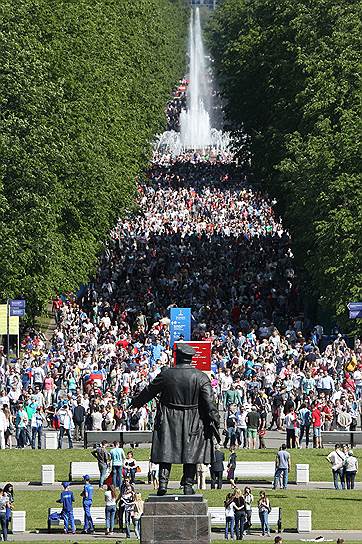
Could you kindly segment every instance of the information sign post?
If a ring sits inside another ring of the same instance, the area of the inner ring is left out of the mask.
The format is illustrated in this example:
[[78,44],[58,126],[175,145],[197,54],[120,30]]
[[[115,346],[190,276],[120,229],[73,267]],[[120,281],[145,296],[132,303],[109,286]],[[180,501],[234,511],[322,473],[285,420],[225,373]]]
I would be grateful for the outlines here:
[[175,342],[180,340],[183,341],[187,341],[191,339],[191,308],[171,308],[170,317],[170,347],[173,348]]

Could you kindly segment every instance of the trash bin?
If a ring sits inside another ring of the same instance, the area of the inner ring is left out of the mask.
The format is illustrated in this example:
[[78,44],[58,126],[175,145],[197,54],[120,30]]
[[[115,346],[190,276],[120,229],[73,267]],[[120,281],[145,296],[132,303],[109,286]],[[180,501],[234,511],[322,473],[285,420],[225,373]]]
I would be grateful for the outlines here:
[[309,464],[296,464],[296,483],[299,484],[309,484]]
[[55,482],[55,466],[53,465],[42,465],[41,468],[41,484],[43,485],[50,484],[54,484]]
[[12,529],[13,533],[25,532],[26,530],[26,511],[16,511],[16,510],[12,512]]
[[311,532],[312,530],[312,511],[301,510],[297,510],[297,531],[298,533],[305,532]]
[[45,434],[45,449],[57,449],[58,445],[57,432],[55,431],[46,431]]

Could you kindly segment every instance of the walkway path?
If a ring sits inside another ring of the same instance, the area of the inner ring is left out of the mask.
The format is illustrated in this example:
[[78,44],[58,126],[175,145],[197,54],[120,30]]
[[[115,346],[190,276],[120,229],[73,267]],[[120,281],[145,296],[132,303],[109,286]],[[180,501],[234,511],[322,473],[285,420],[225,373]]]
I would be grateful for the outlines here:
[[[30,533],[25,533],[14,536],[12,535],[9,536],[9,541],[36,542],[48,541],[79,542],[85,541],[90,542],[94,541],[95,543],[105,537],[104,533],[97,532],[93,535],[85,535],[78,533],[75,535],[64,535],[60,533],[38,533],[32,532]],[[284,544],[290,541],[305,541],[319,537],[324,537],[325,541],[336,542],[337,537],[341,537],[347,540],[362,541],[362,530],[360,531],[313,531],[310,533],[282,532]],[[260,532],[256,532],[243,538],[245,542],[259,540],[261,542],[272,542],[274,538],[270,539],[262,538]],[[107,536],[107,541],[114,542],[124,540],[129,542],[124,533],[117,533],[112,536]],[[212,532],[212,540],[223,541],[223,535],[220,530],[219,532]],[[272,537],[275,535],[272,532]]]
[[[27,482],[15,482],[14,484],[17,491],[37,491],[41,490],[52,491],[61,491],[61,482],[57,482],[53,485],[43,485]],[[333,490],[334,488],[332,482],[311,482],[307,485],[297,484],[289,481],[288,486],[288,490]],[[253,488],[261,488],[263,489],[271,487],[271,482],[269,483],[265,481],[252,481]],[[153,490],[153,486],[146,484],[138,484],[140,489],[146,491]],[[169,484],[169,489],[179,489],[179,482],[175,481],[171,481]],[[362,490],[362,482],[355,482],[355,490]],[[83,485],[79,483],[80,484],[71,484],[72,489],[82,489]],[[225,483],[223,487],[226,491],[230,487],[228,483]],[[247,482],[245,481],[240,481],[242,482],[237,482],[240,486]],[[1,482],[0,486],[5,485],[5,482]],[[251,483],[249,479],[247,483]],[[209,486],[206,488],[210,489]]]

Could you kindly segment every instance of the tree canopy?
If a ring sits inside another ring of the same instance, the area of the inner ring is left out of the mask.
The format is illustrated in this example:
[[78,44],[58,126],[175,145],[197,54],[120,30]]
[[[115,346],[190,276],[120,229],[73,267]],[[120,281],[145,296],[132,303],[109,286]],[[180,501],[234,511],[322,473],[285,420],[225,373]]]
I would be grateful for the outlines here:
[[165,125],[165,105],[175,82],[183,73],[188,13],[183,0],[16,0],[2,0],[0,7],[0,255],[0,298],[26,296],[31,313],[36,314],[56,290],[76,289],[94,269],[101,246],[115,220],[128,208],[134,206],[135,180],[149,158],[153,138]]
[[311,306],[326,310],[343,320],[347,315],[346,305],[350,301],[360,301],[362,296],[361,258],[362,220],[362,194],[360,154],[360,123],[359,59],[361,28],[361,0],[340,0],[225,0],[216,11],[209,25],[209,39],[226,104],[227,119],[235,140],[236,149],[241,158],[245,157],[241,134],[248,134],[247,152],[251,155],[251,169],[270,192],[278,198],[279,206],[294,240],[294,248],[306,298]]

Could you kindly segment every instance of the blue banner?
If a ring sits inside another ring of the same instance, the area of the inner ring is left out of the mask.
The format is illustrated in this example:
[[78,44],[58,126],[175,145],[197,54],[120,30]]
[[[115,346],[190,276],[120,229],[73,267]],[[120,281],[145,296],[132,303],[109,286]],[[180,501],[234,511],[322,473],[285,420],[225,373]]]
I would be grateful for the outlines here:
[[172,349],[175,342],[182,340],[187,341],[191,340],[191,308],[171,308],[170,317],[170,345]]
[[16,299],[12,299],[9,301],[10,307],[10,308],[14,308],[25,309],[26,305],[26,301],[22,299],[18,300]]

